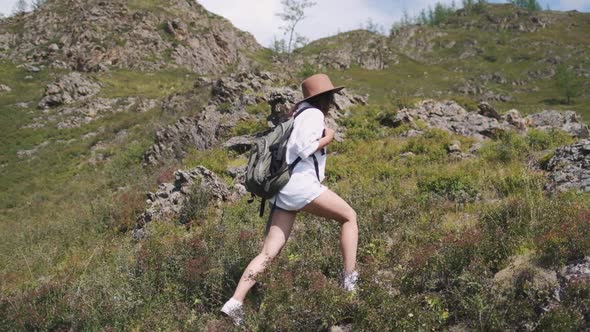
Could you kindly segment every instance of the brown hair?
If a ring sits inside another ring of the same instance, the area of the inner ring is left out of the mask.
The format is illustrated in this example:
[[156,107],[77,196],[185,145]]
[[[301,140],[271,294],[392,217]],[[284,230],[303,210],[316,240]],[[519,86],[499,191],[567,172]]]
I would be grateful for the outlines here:
[[335,101],[333,92],[328,92],[330,93],[326,93],[320,94],[311,98],[307,100],[308,103],[315,107],[319,109],[325,114],[327,114],[331,106],[332,105],[333,105]]

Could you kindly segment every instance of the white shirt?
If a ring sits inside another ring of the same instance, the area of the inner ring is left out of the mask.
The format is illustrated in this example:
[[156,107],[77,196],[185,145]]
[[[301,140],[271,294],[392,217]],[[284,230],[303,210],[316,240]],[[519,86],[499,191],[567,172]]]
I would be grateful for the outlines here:
[[[295,114],[296,116],[294,123],[293,130],[287,144],[287,149],[286,162],[291,165],[299,156],[302,160],[294,167],[291,177],[298,173],[312,176],[317,180],[313,157],[310,155],[314,154],[318,162],[319,174],[320,183],[324,178],[326,159],[326,148],[316,152],[319,146],[319,141],[322,137],[325,129],[324,116],[323,112],[304,101],[299,106]],[[313,107],[304,110],[301,114],[297,115],[298,112],[307,107]]]
[[[319,146],[319,141],[323,134],[325,128],[324,119],[324,114],[318,109],[314,107],[305,110],[299,115],[294,120],[293,130],[287,143],[286,160],[287,164],[292,164],[300,156],[301,160],[293,169],[289,181],[280,191],[277,195],[269,199],[270,202],[275,203],[279,208],[292,211],[296,211],[301,209],[316,198],[328,188],[320,184],[324,178],[326,161],[326,154],[325,149],[316,152]],[[319,177],[319,181],[316,172],[312,155],[315,155],[318,163]],[[301,109],[312,106],[305,102],[299,105],[297,112]]]

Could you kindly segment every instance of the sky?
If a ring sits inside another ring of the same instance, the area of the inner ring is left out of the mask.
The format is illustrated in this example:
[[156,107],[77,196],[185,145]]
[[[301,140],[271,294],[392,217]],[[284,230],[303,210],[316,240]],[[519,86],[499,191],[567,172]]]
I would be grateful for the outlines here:
[[[366,25],[369,20],[380,25],[387,31],[392,24],[400,19],[405,9],[411,16],[416,16],[422,9],[433,5],[438,0],[414,0],[410,1],[394,0],[314,0],[317,4],[306,11],[306,18],[297,27],[297,32],[311,40],[333,35],[339,32],[357,29]],[[282,32],[279,28],[284,24],[276,14],[282,11],[280,0],[196,0],[207,9],[230,20],[238,28],[252,33],[260,44],[269,47],[276,36],[277,39],[283,38]],[[590,12],[590,0],[538,0],[544,6],[548,4],[552,10],[574,10]],[[16,0],[0,0],[0,13],[8,15],[12,12]],[[450,4],[453,0],[439,0],[439,2]],[[455,0],[455,3],[460,4],[462,0]],[[493,0],[492,2],[504,2],[506,1]]]

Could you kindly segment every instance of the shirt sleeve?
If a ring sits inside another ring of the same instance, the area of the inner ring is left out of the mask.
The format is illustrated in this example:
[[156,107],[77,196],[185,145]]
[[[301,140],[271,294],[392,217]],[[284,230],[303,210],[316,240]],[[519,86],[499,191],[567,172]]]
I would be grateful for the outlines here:
[[297,155],[303,159],[307,158],[317,150],[319,146],[319,140],[322,136],[323,131],[325,127],[324,122],[324,115],[320,110],[314,109],[310,109],[305,111],[296,119],[300,121],[292,134],[294,137],[294,148]]

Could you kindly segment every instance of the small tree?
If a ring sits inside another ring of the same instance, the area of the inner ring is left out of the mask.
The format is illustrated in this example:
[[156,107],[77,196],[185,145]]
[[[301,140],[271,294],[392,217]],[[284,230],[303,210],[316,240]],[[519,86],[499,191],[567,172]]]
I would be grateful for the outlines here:
[[46,0],[33,0],[31,5],[34,10],[38,10],[39,9],[46,4]]
[[296,33],[295,30],[297,26],[305,17],[305,10],[317,4],[308,0],[280,0],[283,7],[283,12],[275,14],[286,23],[281,28],[288,37],[286,44],[286,52],[290,54],[295,47],[304,45],[307,41],[306,38]]
[[567,105],[571,103],[571,99],[580,96],[582,89],[582,84],[581,80],[577,77],[573,71],[568,68],[565,64],[560,64],[557,68],[555,79],[555,83],[558,88],[562,93],[563,96],[565,96]]
[[374,22],[372,18],[368,18],[364,26],[362,26],[362,28],[370,32],[377,34],[384,34],[384,27],[381,25],[375,22]]
[[22,14],[26,12],[28,8],[28,5],[26,0],[18,0],[15,4],[13,8],[13,15],[17,15]]
[[526,9],[530,11],[538,11],[542,10],[542,6],[540,4],[537,0],[511,0],[510,2],[515,5],[524,9]]

